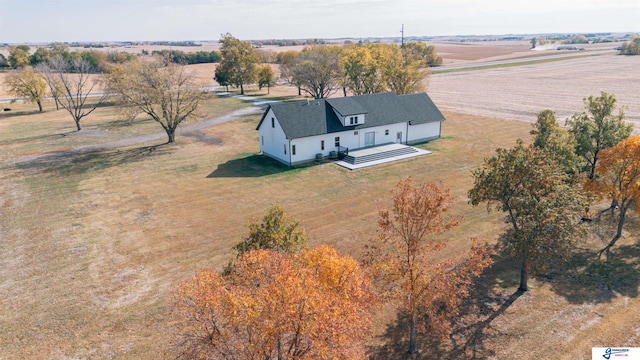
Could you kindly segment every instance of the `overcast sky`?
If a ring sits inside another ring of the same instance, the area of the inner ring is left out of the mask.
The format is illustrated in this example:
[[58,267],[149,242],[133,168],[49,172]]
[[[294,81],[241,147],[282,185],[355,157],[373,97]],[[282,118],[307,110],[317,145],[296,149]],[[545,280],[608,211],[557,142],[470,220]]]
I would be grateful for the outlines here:
[[240,39],[372,37],[386,37],[399,36],[401,25],[405,23],[405,36],[515,34],[538,33],[640,32],[640,0],[317,0],[313,1],[301,0],[0,0],[0,43],[71,41],[181,40],[217,40],[221,33],[229,32]]

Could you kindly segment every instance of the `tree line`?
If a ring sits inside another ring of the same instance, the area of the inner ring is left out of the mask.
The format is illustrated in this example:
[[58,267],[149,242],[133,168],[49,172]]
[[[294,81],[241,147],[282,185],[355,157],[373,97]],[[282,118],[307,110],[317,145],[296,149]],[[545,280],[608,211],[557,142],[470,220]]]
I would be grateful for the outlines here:
[[287,39],[271,39],[267,40],[261,40],[254,42],[255,46],[260,47],[265,45],[286,46],[312,45],[326,44],[326,41],[322,39],[309,39],[305,40]]
[[[51,59],[57,56],[61,56],[67,62],[72,63],[74,59],[83,59],[90,62],[96,72],[105,72],[109,64],[120,64],[138,58],[135,54],[123,51],[110,51],[106,52],[96,50],[70,51],[67,45],[60,43],[53,43],[46,47],[38,47],[31,55],[31,48],[26,45],[20,45],[9,48],[9,57],[7,58],[0,54],[0,67],[7,67],[18,69],[30,66],[36,66],[43,63],[47,63]],[[208,51],[186,52],[179,50],[153,50],[150,55],[164,58],[169,62],[186,65],[192,64],[211,63],[215,63],[220,61],[221,56],[219,51]],[[143,50],[141,55],[149,55],[149,51]]]
[[[442,64],[442,59],[437,55],[434,47],[418,42],[411,42],[400,46],[396,44],[350,44],[345,46],[327,45],[307,46],[301,51],[288,51],[277,54],[276,61],[280,66],[282,80],[297,87],[299,96],[303,92],[315,98],[326,98],[341,90],[346,97],[347,92],[357,95],[386,91],[393,91],[399,94],[415,93],[424,90],[426,77],[429,73],[428,68]],[[250,42],[243,42],[227,33],[221,37],[221,63],[216,67],[215,80],[222,86],[235,86],[240,88],[240,93],[244,95],[244,86],[252,83],[267,84],[275,81],[275,77],[259,63],[265,55],[255,50]]]
[[189,65],[193,64],[210,63],[216,63],[220,61],[221,57],[220,52],[215,50],[211,51],[186,52],[179,50],[154,50],[151,54],[152,56],[156,56],[167,59],[168,61],[176,64]]
[[56,57],[60,57],[65,61],[70,64],[77,60],[81,59],[91,64],[95,72],[103,72],[109,64],[113,64],[122,63],[133,60],[136,56],[133,54],[125,52],[104,52],[96,50],[70,51],[67,45],[60,43],[53,43],[46,47],[38,47],[31,55],[31,48],[26,45],[21,45],[9,48],[9,56],[7,60],[7,65],[12,68],[17,69],[23,68],[29,66],[36,66],[47,63],[52,59]]

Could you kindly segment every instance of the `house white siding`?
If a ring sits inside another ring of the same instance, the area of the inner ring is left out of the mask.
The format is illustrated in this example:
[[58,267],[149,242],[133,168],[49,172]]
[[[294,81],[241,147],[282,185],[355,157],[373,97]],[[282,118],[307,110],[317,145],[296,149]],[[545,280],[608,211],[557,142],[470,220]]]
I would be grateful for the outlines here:
[[395,143],[398,133],[400,133],[401,139],[400,143],[405,143],[407,138],[407,122],[392,124],[382,127],[379,136],[376,133],[376,145],[391,143]]
[[[335,150],[333,146],[333,138],[328,135],[317,136],[295,139],[291,140],[291,147],[296,146],[296,154],[291,156],[291,161],[292,165],[307,162],[315,159],[317,153],[321,153],[325,156],[328,156],[331,150]],[[325,150],[321,150],[321,142],[323,139],[325,143]]]
[[[291,161],[292,165],[303,163],[316,159],[316,154],[322,154],[323,157],[329,157],[332,151],[338,152],[339,148],[335,146],[335,141],[336,137],[340,137],[340,146],[350,148],[358,148],[360,134],[354,136],[354,131],[346,131],[344,132],[326,134],[295,139],[291,140],[291,147],[296,146],[296,154],[291,156]],[[322,143],[324,140],[324,151],[322,148]]]
[[[396,142],[400,135],[402,144],[407,143],[413,144],[435,139],[440,137],[440,122],[421,124],[422,125],[410,125],[406,123],[400,123],[377,127],[359,129],[295,139],[289,140],[285,139],[283,132],[281,137],[275,136],[273,146],[265,136],[265,145],[260,148],[265,154],[275,158],[287,164],[293,165],[305,163],[316,159],[316,155],[321,153],[324,158],[329,157],[332,151],[339,151],[335,144],[335,138],[339,137],[341,146],[353,150],[365,147],[365,137],[367,133],[373,132],[375,136],[374,146]],[[270,113],[260,128],[260,136],[263,136],[265,126],[270,137]],[[284,144],[288,144],[287,154],[282,153]],[[291,151],[295,145],[295,154]],[[322,147],[322,141],[324,141],[324,151]],[[278,127],[276,118],[276,129]]]
[[[432,126],[435,124],[427,124],[415,126],[408,125],[407,123],[399,123],[379,127],[365,128],[296,139],[291,140],[290,144],[292,149],[296,145],[296,154],[291,153],[291,165],[299,164],[316,159],[316,155],[321,153],[324,158],[330,156],[331,151],[339,151],[335,144],[335,138],[340,137],[340,146],[353,150],[359,149],[365,147],[365,135],[372,132],[375,134],[375,141],[374,146],[396,142],[399,135],[401,138],[401,143],[407,143],[407,131],[409,128],[409,141],[418,142],[422,139],[434,139],[439,137],[439,126]],[[412,131],[432,131],[428,133],[413,134]],[[322,141],[324,141],[324,151],[322,148]]]
[[406,144],[414,144],[431,140],[439,138],[441,134],[441,122],[433,122],[429,123],[415,125],[408,125],[408,136],[406,140]]
[[[353,150],[393,143],[414,144],[439,138],[441,134],[441,123],[445,118],[426,93],[399,95],[392,93],[380,93],[332,99],[317,99],[314,103],[302,101],[270,104],[257,126],[261,153],[288,165],[294,165],[312,161],[321,155],[325,158],[335,154],[340,150]],[[348,115],[342,117],[341,112]]]
[[[332,151],[338,151],[335,142],[336,137],[340,137],[340,146],[353,150],[362,148],[366,146],[365,138],[367,133],[374,133],[374,146],[396,142],[400,137],[400,143],[412,144],[440,138],[441,123],[437,122],[417,125],[410,125],[406,123],[393,124],[377,127],[365,128],[302,138],[288,140],[273,113],[269,111],[259,130],[260,150],[266,155],[276,159],[288,165],[300,164],[314,160],[317,154],[322,154],[323,157],[329,157]],[[324,151],[322,147],[322,141],[324,141]],[[292,153],[295,145],[295,154]],[[271,122],[274,118],[273,127]]]
[[[282,162],[289,165],[291,164],[289,142],[273,111],[270,109],[259,129],[259,135],[260,149],[262,153]],[[286,147],[286,155],[284,151],[285,146]],[[272,124],[272,118],[273,120],[273,127]]]

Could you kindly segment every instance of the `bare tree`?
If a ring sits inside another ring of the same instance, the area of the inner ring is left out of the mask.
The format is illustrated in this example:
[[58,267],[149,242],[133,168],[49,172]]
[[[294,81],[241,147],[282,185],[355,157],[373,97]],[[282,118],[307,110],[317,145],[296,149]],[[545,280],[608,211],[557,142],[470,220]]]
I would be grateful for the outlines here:
[[278,62],[280,65],[280,78],[290,84],[295,86],[298,90],[298,96],[301,96],[301,85],[298,80],[294,78],[294,72],[296,60],[299,54],[299,52],[293,50],[289,50],[278,54]]
[[343,77],[343,73],[340,61],[340,47],[336,46],[315,46],[313,47],[306,47],[295,60],[292,73],[293,83],[299,84],[301,89],[317,99],[323,98],[327,98],[341,88],[340,81]]
[[[55,56],[46,64],[39,64],[38,69],[45,78],[57,103],[73,117],[78,131],[82,130],[81,119],[93,112],[99,106],[105,101],[108,95],[107,93],[98,94],[92,93],[99,80],[90,75],[96,71],[87,61],[77,58],[67,62],[60,56]],[[90,96],[98,100],[89,103],[86,102]]]
[[175,133],[177,126],[189,117],[193,116],[200,102],[204,97],[204,92],[197,87],[193,75],[187,72],[184,66],[178,65],[172,63],[165,66],[159,62],[131,62],[124,65],[114,67],[106,76],[107,87],[111,93],[118,94],[124,104],[150,116],[153,120],[160,124],[167,134],[169,143],[173,143],[175,139]]

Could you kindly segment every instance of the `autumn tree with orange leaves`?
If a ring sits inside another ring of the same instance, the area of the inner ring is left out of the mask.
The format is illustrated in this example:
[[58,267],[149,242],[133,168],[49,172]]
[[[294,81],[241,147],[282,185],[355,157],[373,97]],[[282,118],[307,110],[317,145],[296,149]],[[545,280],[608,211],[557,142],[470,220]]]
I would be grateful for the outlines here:
[[230,273],[226,278],[209,270],[201,270],[192,278],[182,283],[174,293],[174,311],[178,318],[177,325],[178,335],[176,344],[179,358],[200,359],[350,359],[365,358],[364,340],[368,337],[371,326],[371,309],[375,309],[376,300],[365,275],[358,262],[351,257],[340,254],[330,246],[321,246],[305,250],[295,255],[271,250],[253,250],[240,255]]
[[469,192],[469,197],[474,207],[485,202],[489,212],[492,207],[506,213],[505,221],[511,227],[503,236],[503,244],[506,251],[521,261],[521,276],[518,291],[527,291],[529,271],[535,272],[560,259],[566,258],[581,233],[579,222],[587,203],[581,188],[572,184],[564,167],[557,162],[544,150],[532,145],[526,146],[520,138],[513,149],[496,148],[496,155],[486,159],[481,167],[472,171],[474,186]]
[[609,253],[609,251],[622,236],[624,224],[627,212],[635,204],[636,213],[640,214],[640,172],[640,136],[635,136],[622,141],[612,148],[606,149],[601,152],[595,179],[587,181],[586,187],[600,199],[606,198],[618,206],[619,210],[617,227],[617,231],[614,237],[607,246],[598,253],[599,258],[605,252]]
[[446,247],[446,243],[435,236],[456,226],[462,219],[458,217],[444,217],[454,204],[447,187],[431,182],[414,187],[411,178],[399,182],[393,192],[393,204],[391,209],[383,209],[379,210],[378,229],[378,237],[369,242],[365,256],[365,263],[373,272],[375,281],[387,299],[397,302],[410,319],[409,331],[410,335],[409,354],[417,353],[416,331],[426,332],[429,327],[443,338],[451,332],[450,319],[457,314],[461,300],[468,295],[468,290],[472,277],[480,275],[484,269],[492,264],[491,251],[486,244],[480,245],[472,239],[470,252],[455,259],[441,260],[438,253]]

